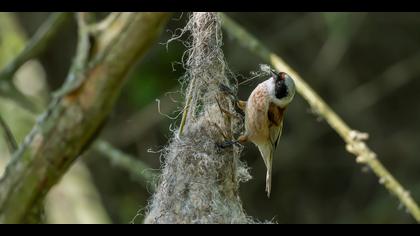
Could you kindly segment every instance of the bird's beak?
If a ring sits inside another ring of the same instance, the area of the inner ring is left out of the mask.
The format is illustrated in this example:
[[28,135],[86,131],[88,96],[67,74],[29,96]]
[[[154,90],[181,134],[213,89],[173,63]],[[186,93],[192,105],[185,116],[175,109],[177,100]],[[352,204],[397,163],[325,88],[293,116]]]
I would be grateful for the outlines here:
[[276,79],[276,81],[279,79],[279,75],[276,73],[277,72],[272,69],[270,69],[271,74],[275,81]]

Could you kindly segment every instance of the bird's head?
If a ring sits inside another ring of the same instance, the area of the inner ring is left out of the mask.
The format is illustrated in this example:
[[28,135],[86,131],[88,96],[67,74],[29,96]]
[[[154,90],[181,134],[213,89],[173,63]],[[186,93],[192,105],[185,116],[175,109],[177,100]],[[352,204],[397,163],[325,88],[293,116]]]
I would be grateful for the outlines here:
[[287,73],[283,72],[277,73],[276,71],[272,70],[271,70],[274,86],[274,91],[273,89],[276,104],[277,104],[281,107],[286,107],[293,99],[296,91],[295,86],[295,84],[293,80]]

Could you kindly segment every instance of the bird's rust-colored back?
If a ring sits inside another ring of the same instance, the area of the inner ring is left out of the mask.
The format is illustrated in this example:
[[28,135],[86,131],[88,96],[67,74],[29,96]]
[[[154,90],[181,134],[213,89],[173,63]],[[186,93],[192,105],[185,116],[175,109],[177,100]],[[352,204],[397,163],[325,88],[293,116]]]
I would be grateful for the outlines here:
[[281,108],[272,103],[270,103],[268,111],[268,118],[270,122],[270,126],[279,126],[283,119],[283,115],[285,110],[285,108]]

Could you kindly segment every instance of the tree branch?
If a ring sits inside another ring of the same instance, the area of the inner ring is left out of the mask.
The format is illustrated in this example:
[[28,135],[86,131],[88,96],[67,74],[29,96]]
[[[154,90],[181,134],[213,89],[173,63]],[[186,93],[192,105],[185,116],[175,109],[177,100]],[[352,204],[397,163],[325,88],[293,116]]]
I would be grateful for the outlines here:
[[117,149],[107,142],[102,140],[99,140],[94,143],[93,148],[96,151],[100,153],[105,157],[111,161],[111,163],[125,170],[130,174],[140,183],[147,189],[149,182],[154,191],[155,186],[155,182],[157,181],[158,174],[151,172],[151,168],[145,163]]
[[14,75],[23,64],[32,59],[40,55],[45,49],[48,44],[60,31],[62,27],[70,17],[71,13],[53,13],[40,27],[35,34],[31,39],[25,46],[21,52],[3,68],[0,72],[0,82],[6,82],[0,88],[0,95],[12,98],[23,107],[29,111],[33,112],[37,112],[34,105],[31,100],[30,100],[17,89],[12,81]]
[[124,119],[131,122],[124,122],[124,126],[117,122],[108,127],[105,135],[106,139],[115,146],[119,147],[130,144],[135,141],[141,139],[144,135],[149,134],[149,131],[159,124],[162,120],[167,119],[176,119],[180,115],[179,113],[173,117],[170,117],[166,114],[171,114],[179,108],[177,102],[173,100],[174,99],[167,94],[172,93],[177,93],[176,90],[178,87],[176,89],[172,89],[171,91],[160,96],[157,100],[161,102],[158,104],[154,101],[135,113]]
[[[75,67],[70,73],[66,84],[71,84],[71,81],[79,81],[77,85],[63,91],[59,96],[55,96],[48,109],[39,120],[18,151],[14,153],[12,160],[7,167],[5,174],[0,181],[0,223],[19,223],[37,202],[41,201],[49,190],[60,178],[74,161],[89,145],[102,126],[116,99],[124,83],[124,79],[132,66],[137,62],[138,58],[143,56],[161,30],[168,17],[168,13],[122,13],[112,25],[94,39],[94,49],[83,67]],[[73,64],[79,64],[76,60]]]
[[24,49],[10,62],[5,67],[0,73],[0,81],[7,80],[12,80],[13,76],[20,67],[26,62],[38,56],[45,49],[48,44],[60,31],[59,31],[66,22],[66,20],[70,18],[71,13],[62,12],[60,13],[52,13],[46,21],[39,28],[31,39],[26,45]]
[[12,153],[16,150],[18,146],[15,138],[11,130],[0,114],[0,127],[3,131],[5,139],[11,153]]
[[346,144],[346,149],[350,152],[357,156],[356,162],[368,165],[380,179],[380,183],[384,185],[390,192],[396,196],[407,209],[410,214],[415,218],[417,222],[420,222],[420,210],[417,204],[410,195],[402,186],[381,163],[377,158],[375,153],[368,147],[364,141],[368,138],[368,135],[351,129],[328,105],[301,77],[298,73],[291,68],[286,62],[267,48],[253,36],[243,28],[224,14],[220,14],[222,19],[222,24],[225,30],[238,41],[241,45],[273,65],[277,70],[287,72],[295,81],[298,93],[309,103],[310,107],[326,120],[329,125],[339,134]]

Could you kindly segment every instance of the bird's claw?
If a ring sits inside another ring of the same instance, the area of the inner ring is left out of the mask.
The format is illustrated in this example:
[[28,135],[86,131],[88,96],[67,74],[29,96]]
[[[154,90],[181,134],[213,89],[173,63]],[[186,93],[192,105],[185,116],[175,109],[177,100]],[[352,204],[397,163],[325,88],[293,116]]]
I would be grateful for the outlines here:
[[239,142],[235,140],[229,140],[219,143],[217,143],[217,146],[220,148],[224,149],[230,147],[234,145],[239,145]]
[[235,98],[236,101],[237,99],[237,95],[235,94],[234,93],[231,88],[230,89],[227,85],[220,83],[219,85],[219,89],[223,92],[224,92],[230,95]]

